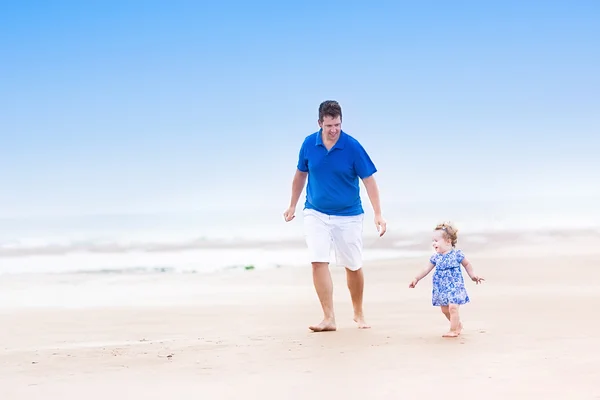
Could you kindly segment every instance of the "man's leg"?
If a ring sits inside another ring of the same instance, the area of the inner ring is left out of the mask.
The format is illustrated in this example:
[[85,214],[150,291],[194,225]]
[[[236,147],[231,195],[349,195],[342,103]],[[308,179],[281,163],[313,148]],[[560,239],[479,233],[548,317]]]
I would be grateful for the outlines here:
[[328,263],[322,262],[312,262],[313,280],[314,286],[321,304],[324,316],[323,321],[317,325],[313,325],[308,328],[316,332],[329,331],[335,331],[336,329],[335,318],[333,304],[333,284]]
[[360,329],[366,329],[371,327],[366,322],[364,317],[363,306],[364,278],[364,276],[362,268],[354,271],[346,268],[347,285],[351,295],[354,312],[354,320]]
[[371,328],[365,321],[363,309],[364,277],[362,266],[362,251],[363,215],[356,216],[340,217],[335,218],[333,234],[333,238],[336,254],[336,260],[338,265],[345,267],[346,271],[347,284],[352,300],[354,312],[354,320],[360,329]]
[[308,248],[312,265],[313,283],[323,311],[324,318],[319,324],[309,326],[310,329],[316,332],[331,331],[336,330],[335,318],[333,306],[333,285],[331,275],[329,269],[329,265],[331,242],[330,226],[328,224],[328,216],[313,210],[304,210],[304,217],[305,238]]

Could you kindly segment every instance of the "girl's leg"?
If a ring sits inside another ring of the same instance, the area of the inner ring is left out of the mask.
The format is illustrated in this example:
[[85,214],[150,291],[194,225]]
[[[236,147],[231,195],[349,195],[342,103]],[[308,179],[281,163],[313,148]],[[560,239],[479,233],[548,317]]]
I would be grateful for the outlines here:
[[445,315],[449,322],[451,319],[451,318],[449,310],[449,306],[445,305],[447,306],[441,306],[441,310],[444,315]]
[[459,310],[459,306],[456,304],[449,304],[448,308],[450,316],[449,321],[450,319],[450,331],[442,336],[447,337],[455,337],[460,335],[462,329],[462,325],[460,321]]

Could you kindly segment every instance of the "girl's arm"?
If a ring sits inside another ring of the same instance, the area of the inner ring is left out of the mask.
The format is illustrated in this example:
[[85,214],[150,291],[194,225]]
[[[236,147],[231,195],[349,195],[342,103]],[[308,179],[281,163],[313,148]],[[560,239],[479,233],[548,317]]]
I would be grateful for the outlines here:
[[477,283],[477,284],[485,280],[481,277],[478,277],[475,273],[472,265],[470,261],[465,257],[462,261],[461,263],[465,269],[471,280]]
[[414,288],[418,282],[430,273],[434,267],[434,263],[429,262],[427,266],[420,272],[418,273],[409,286],[410,288]]

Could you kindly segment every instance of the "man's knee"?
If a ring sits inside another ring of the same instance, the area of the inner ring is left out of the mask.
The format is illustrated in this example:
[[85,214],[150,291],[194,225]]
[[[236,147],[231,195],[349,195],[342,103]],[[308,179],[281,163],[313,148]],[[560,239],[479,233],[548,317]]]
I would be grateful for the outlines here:
[[363,273],[362,268],[360,268],[356,270],[351,270],[347,268],[346,269],[346,279],[347,283],[350,288],[355,287],[361,287],[364,283],[364,277]]
[[360,265],[356,266],[346,265],[344,266],[346,270],[349,274],[352,274],[357,275],[361,273],[362,273],[362,266]]
[[311,264],[313,269],[319,269],[328,268],[329,264],[328,262],[312,262]]

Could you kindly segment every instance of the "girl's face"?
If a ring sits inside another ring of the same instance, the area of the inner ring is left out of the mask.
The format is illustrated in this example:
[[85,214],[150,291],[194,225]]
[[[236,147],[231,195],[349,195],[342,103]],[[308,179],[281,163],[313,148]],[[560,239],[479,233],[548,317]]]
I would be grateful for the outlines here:
[[452,247],[451,241],[445,238],[443,230],[436,230],[433,232],[432,243],[433,247],[437,253],[444,253],[450,250]]

